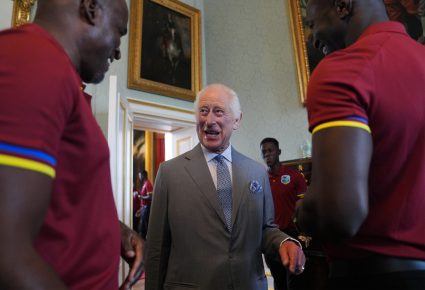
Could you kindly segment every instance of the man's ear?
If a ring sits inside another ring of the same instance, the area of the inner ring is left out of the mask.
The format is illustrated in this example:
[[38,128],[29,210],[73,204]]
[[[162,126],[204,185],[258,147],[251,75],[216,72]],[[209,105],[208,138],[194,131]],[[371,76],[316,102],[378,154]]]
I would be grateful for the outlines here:
[[237,130],[239,128],[242,117],[242,112],[239,117],[238,119],[237,117],[234,121],[233,126],[233,130]]
[[352,0],[335,0],[335,6],[337,10],[337,13],[341,19],[344,19],[351,14],[352,10]]
[[278,154],[280,157],[281,153],[281,149],[278,150]]
[[99,5],[98,0],[81,0],[80,9],[80,13],[82,18],[83,18],[90,24],[94,25],[96,21],[98,14]]

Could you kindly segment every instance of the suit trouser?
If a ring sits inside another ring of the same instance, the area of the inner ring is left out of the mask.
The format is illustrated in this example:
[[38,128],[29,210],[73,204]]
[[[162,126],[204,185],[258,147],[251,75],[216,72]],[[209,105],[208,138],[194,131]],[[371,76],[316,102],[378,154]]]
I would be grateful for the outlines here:
[[146,238],[148,230],[149,219],[150,213],[150,205],[143,205],[142,207],[140,219],[139,224],[139,231],[141,236],[145,241],[146,239]]
[[276,260],[272,258],[265,257],[265,259],[267,266],[268,266],[273,277],[274,285],[274,290],[288,290],[287,274],[287,270],[286,269],[281,262]]

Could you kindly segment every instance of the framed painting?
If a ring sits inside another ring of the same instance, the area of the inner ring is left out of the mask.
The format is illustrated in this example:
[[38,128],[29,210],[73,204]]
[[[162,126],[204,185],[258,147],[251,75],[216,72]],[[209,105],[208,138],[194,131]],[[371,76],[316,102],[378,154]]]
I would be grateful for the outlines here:
[[299,93],[302,104],[306,105],[306,94],[308,81],[311,73],[319,62],[324,57],[323,53],[313,47],[312,38],[308,27],[305,22],[306,12],[306,5],[309,0],[288,0],[289,6],[290,21],[292,33],[293,44],[296,62],[297,73]]
[[196,94],[200,89],[201,83],[201,49],[200,26],[200,11],[176,0],[131,0],[129,54],[128,77],[128,87],[134,89],[181,99],[189,101],[194,101]]
[[37,0],[14,0],[13,2],[12,23],[11,23],[13,27],[21,25],[30,21],[31,19],[31,13],[34,8],[36,1]]

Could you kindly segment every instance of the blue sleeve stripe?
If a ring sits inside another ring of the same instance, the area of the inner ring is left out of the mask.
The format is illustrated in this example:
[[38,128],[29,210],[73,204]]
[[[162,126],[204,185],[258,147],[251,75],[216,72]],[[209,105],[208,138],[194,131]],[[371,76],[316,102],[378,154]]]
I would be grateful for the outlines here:
[[366,118],[355,116],[350,116],[352,117],[348,117],[347,120],[356,120],[366,124],[368,124],[368,120]]
[[27,148],[20,146],[3,143],[0,142],[0,151],[7,153],[18,154],[23,156],[37,159],[41,161],[43,161],[51,165],[51,166],[55,166],[57,162],[56,161],[52,156],[39,150]]

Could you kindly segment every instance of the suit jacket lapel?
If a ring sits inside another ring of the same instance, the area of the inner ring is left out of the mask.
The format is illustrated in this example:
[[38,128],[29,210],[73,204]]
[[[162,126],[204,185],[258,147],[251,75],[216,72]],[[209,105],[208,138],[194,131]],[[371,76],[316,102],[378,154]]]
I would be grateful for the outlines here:
[[197,144],[191,151],[187,153],[185,157],[188,161],[185,167],[189,174],[192,178],[193,182],[198,186],[199,190],[206,198],[210,204],[212,208],[216,211],[218,215],[224,224],[226,224],[223,211],[221,206],[219,203],[216,189],[213,181],[200,144]]

